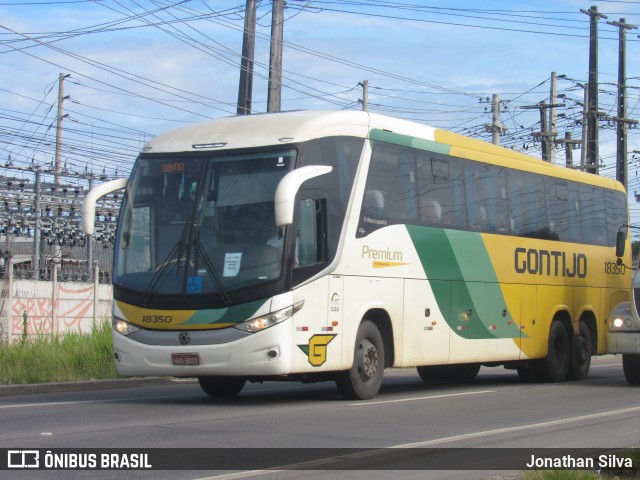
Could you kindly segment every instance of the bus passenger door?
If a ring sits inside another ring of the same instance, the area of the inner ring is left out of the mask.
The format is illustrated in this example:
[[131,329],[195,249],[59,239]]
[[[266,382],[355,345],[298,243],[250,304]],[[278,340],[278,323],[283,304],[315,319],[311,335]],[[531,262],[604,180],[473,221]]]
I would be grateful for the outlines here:
[[337,369],[341,366],[342,356],[341,342],[343,281],[339,275],[324,275],[309,281],[327,266],[326,203],[325,199],[304,199],[299,202],[295,247],[293,275],[294,283],[304,284],[294,290],[295,302],[304,301],[303,307],[296,315],[294,335],[294,344],[298,347],[294,359],[293,370],[297,372],[320,372]]
[[[449,305],[446,301],[449,297],[450,282],[442,281],[430,282],[426,280],[406,279],[404,291],[404,322],[401,366],[410,366],[447,364],[449,360],[450,340],[450,328],[445,320]],[[438,289],[438,298],[443,298],[447,305],[438,306],[432,289]]]

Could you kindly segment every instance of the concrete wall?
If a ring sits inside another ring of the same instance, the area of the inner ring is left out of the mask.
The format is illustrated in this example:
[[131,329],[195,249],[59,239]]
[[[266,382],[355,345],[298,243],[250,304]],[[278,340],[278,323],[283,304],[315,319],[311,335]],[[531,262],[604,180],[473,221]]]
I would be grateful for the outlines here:
[[112,284],[69,282],[7,279],[0,281],[0,343],[20,341],[25,331],[25,318],[26,320],[26,334],[31,337],[36,336],[61,334],[72,331],[89,333],[94,324],[111,318]]

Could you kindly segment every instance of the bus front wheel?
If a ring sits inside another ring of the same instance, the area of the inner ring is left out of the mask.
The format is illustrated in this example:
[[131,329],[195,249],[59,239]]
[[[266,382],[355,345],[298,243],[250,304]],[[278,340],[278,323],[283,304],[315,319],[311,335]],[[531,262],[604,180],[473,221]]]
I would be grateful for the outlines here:
[[336,384],[340,392],[346,399],[365,400],[373,398],[377,393],[381,385],[384,372],[385,362],[384,346],[380,332],[373,322],[365,320],[359,326],[356,339],[353,365],[348,371],[340,372],[336,378]]
[[208,395],[212,397],[223,398],[228,398],[235,397],[243,389],[246,382],[243,378],[230,377],[206,376],[204,377],[198,377],[198,381],[203,391]]
[[625,378],[630,385],[640,385],[640,355],[636,354],[622,354],[622,361]]

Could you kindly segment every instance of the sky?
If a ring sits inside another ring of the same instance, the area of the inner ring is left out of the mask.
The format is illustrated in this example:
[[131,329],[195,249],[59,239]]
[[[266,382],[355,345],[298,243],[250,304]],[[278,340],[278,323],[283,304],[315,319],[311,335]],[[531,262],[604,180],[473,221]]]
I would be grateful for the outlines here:
[[[392,0],[287,0],[284,28],[282,110],[362,109],[362,83],[369,82],[369,111],[403,118],[491,141],[485,126],[491,122],[491,97],[499,93],[503,131],[501,145],[540,157],[541,147],[532,134],[541,130],[539,110],[522,108],[549,101],[551,71],[561,76],[556,88],[563,106],[557,109],[559,138],[569,131],[574,139],[580,139],[583,84],[588,81],[589,17],[580,11],[594,6],[609,19],[599,20],[599,110],[611,117],[617,116],[618,28],[605,22],[625,19],[628,24],[640,23],[640,1],[622,0]],[[92,173],[114,177],[127,175],[143,144],[157,134],[192,123],[236,114],[245,7],[245,0],[0,0],[0,175],[15,176],[22,173],[1,166],[49,168],[54,158],[59,75],[64,75],[63,165],[70,174]],[[252,112],[266,112],[271,1],[258,0]],[[640,120],[640,30],[627,30],[627,54],[628,118]],[[640,219],[640,206],[632,194],[640,189],[640,141],[639,129],[630,129],[628,138],[631,217]],[[603,117],[600,133],[600,174],[615,178],[615,127]],[[555,163],[565,165],[564,147],[558,146]],[[579,163],[580,149],[573,151],[574,163]]]

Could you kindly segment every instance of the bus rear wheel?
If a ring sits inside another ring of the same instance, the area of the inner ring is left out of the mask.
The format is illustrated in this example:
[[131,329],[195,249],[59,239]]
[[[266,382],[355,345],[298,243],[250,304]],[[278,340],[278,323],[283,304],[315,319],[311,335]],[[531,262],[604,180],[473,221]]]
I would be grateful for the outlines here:
[[549,332],[547,357],[535,361],[534,366],[537,378],[542,381],[547,382],[561,382],[566,379],[571,361],[571,349],[567,330],[561,321],[553,321]]
[[640,355],[636,354],[622,354],[622,361],[625,378],[630,385],[640,385]]
[[203,391],[209,396],[219,398],[229,398],[234,397],[239,394],[242,389],[243,389],[246,382],[243,378],[214,376],[207,376],[203,377],[198,377],[198,381]]
[[591,335],[586,323],[583,321],[579,321],[579,334],[571,338],[571,351],[570,366],[568,374],[568,379],[573,380],[582,380],[586,378],[590,368],[592,352],[591,344]]
[[345,399],[364,400],[373,398],[379,390],[381,385],[385,366],[385,357],[384,346],[381,335],[376,325],[368,320],[364,320],[359,326],[356,339],[353,365],[348,371],[339,372],[336,378],[336,386]]

